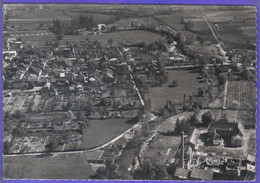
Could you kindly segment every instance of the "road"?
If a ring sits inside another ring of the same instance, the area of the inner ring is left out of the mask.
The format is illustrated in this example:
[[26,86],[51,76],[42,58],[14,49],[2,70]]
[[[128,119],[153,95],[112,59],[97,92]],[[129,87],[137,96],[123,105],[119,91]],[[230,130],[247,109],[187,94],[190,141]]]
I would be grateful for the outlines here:
[[225,64],[224,62],[225,65],[228,61],[227,56],[226,58],[226,53],[223,48],[222,45],[226,46],[224,44],[224,43],[219,40],[216,33],[215,32],[213,28],[209,22],[204,10],[203,7],[199,6],[201,7],[199,7],[203,17],[205,21],[209,27],[211,31],[213,36],[216,40],[216,41],[219,43],[215,46],[218,47],[220,52],[225,60]]
[[227,99],[228,85],[228,79],[225,83],[224,87],[224,91],[223,102],[223,110],[226,110],[227,108]]
[[12,93],[10,92],[8,93],[10,96],[7,102],[8,103],[6,103],[3,111],[5,111],[7,109],[8,105],[10,102],[12,98]]
[[[91,152],[96,151],[102,150],[104,148],[110,145],[115,142],[121,138],[125,135],[131,133],[137,128],[139,128],[139,127],[142,122],[139,121],[139,122],[134,125],[130,128],[124,132],[122,133],[118,136],[112,139],[104,144],[100,146],[84,150],[69,151],[63,152],[51,152],[47,154],[55,155],[66,154],[83,153]],[[23,155],[30,156],[35,156],[43,154],[43,152],[35,152],[33,153],[28,153],[20,154],[20,153],[4,155],[4,157],[21,156],[25,156]],[[154,120],[154,118],[151,118],[147,120]]]
[[144,104],[145,104],[143,99],[138,88],[139,87],[137,87],[132,74],[132,70],[130,65],[129,64],[124,58],[123,54],[119,48],[118,49],[118,50],[123,60],[125,60],[127,62],[127,66],[129,71],[131,80],[132,80],[133,86],[133,87],[136,91],[140,101],[141,105],[144,106]]

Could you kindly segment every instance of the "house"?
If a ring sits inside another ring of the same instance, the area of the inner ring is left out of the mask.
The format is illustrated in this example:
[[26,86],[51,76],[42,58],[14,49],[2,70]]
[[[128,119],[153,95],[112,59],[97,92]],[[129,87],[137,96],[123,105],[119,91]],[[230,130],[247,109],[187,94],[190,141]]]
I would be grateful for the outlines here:
[[204,170],[196,168],[192,169],[190,176],[191,180],[202,180],[211,181],[213,180],[213,176],[214,172],[210,170]]
[[107,83],[115,81],[114,80],[114,75],[113,77],[114,73],[113,70],[108,68],[107,68],[103,70],[104,78],[103,76],[103,81]]
[[232,136],[231,139],[231,146],[236,147],[241,147],[243,144],[243,137],[242,137],[239,135],[234,135],[236,136]]
[[174,176],[180,178],[178,179],[183,179],[184,180],[188,179],[189,175],[190,177],[191,170],[187,169],[181,168],[178,167],[175,172],[174,175]]
[[106,25],[104,24],[99,24],[97,25],[98,27],[98,31],[101,32],[106,32],[107,28],[106,30]]
[[207,137],[206,141],[207,145],[215,145],[215,146],[219,145],[223,145],[224,141],[216,131],[217,130],[210,130],[207,134],[206,133]]
[[243,126],[240,122],[238,123],[234,123],[218,122],[213,122],[215,123],[211,123],[208,129],[208,132],[212,131],[212,130],[219,134],[221,138],[225,137],[226,138],[231,138],[231,136],[238,135],[243,136],[242,132],[243,128]]
[[14,58],[17,57],[17,53],[14,49],[13,51],[3,51],[3,57],[6,62],[7,60],[10,61]]
[[196,149],[198,148],[198,144],[200,140],[200,138],[199,140],[200,135],[199,131],[197,129],[193,129],[193,130],[190,134],[190,135],[185,138],[185,145],[190,145],[192,149]]
[[215,123],[211,123],[208,129],[208,133],[207,142],[209,144],[215,145],[219,145],[223,144],[223,140],[221,139],[224,139],[224,141],[230,141],[229,145],[231,146],[238,147],[242,146],[243,142],[243,135],[242,130],[243,132],[243,125],[239,122],[240,123],[235,123],[217,122],[213,122]]
[[13,80],[12,83],[11,87],[12,85],[12,89],[23,89],[27,88],[28,85],[22,80]]
[[77,59],[75,58],[66,58],[64,59],[66,66],[72,67],[77,61]]

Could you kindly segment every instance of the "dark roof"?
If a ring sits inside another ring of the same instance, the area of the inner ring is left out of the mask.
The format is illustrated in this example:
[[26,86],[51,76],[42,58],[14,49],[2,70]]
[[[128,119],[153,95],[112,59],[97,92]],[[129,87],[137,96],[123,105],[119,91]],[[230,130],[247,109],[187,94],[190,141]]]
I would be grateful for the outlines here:
[[191,171],[191,170],[181,168],[177,168],[175,172],[174,176],[177,177],[181,178],[186,179],[188,178],[189,174]]
[[196,168],[194,168],[191,173],[190,177],[195,179],[202,180],[213,180],[213,171],[209,170],[204,170]]
[[221,130],[228,129],[235,130],[233,129],[238,128],[238,123],[231,123],[219,122],[215,122],[210,124],[209,129],[217,129]]
[[185,140],[185,143],[191,143],[195,145],[196,145],[198,140],[200,136],[200,135],[199,131],[197,129],[193,129],[193,130],[190,134]]

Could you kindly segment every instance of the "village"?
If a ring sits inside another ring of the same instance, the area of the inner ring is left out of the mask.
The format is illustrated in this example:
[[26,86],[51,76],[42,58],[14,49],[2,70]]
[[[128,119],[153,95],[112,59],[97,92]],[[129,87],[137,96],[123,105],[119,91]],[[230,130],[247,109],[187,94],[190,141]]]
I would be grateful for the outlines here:
[[[34,163],[39,161],[38,156],[48,160],[46,166],[52,167],[50,160],[59,161],[56,156],[62,157],[69,154],[79,161],[83,157],[88,174],[84,174],[78,171],[78,175],[71,178],[90,179],[178,180],[255,180],[256,173],[256,53],[252,45],[248,48],[230,45],[223,50],[221,41],[217,44],[211,40],[207,40],[202,43],[208,49],[203,49],[184,45],[193,38],[185,37],[170,25],[157,17],[161,14],[165,16],[182,12],[183,8],[169,9],[158,9],[153,18],[143,22],[143,18],[151,14],[148,10],[143,14],[137,14],[138,8],[125,13],[120,8],[108,11],[102,10],[102,15],[122,17],[113,23],[112,19],[97,21],[93,15],[98,14],[89,8],[90,15],[77,14],[71,21],[64,17],[77,10],[58,9],[64,18],[52,16],[42,24],[32,22],[33,31],[26,29],[27,20],[16,21],[16,17],[23,8],[15,8],[7,11],[8,21],[5,25],[5,38],[3,48],[3,140],[4,144],[3,151],[7,164],[5,170],[7,177],[17,178],[8,171],[14,169],[11,158],[18,159],[19,167],[35,155]],[[60,178],[47,172],[39,177],[33,174],[18,171],[17,176],[21,178]],[[39,6],[33,7],[27,11],[40,13],[46,11],[53,12],[52,8]],[[70,179],[67,168],[63,167],[59,170],[66,178]],[[213,35],[222,28],[220,23],[214,23]],[[203,15],[208,24],[206,13],[199,8],[194,11]],[[185,18],[183,23],[186,27],[192,17]],[[77,166],[72,161],[70,166]],[[41,166],[35,169],[40,172]],[[41,41],[42,37],[49,38]],[[189,25],[186,31],[190,30]]]

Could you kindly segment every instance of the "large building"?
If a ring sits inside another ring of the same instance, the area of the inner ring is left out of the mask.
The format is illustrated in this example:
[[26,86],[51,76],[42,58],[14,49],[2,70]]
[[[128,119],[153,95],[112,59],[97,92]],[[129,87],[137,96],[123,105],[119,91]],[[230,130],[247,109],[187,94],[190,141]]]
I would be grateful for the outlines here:
[[243,142],[243,132],[242,134],[243,129],[243,125],[240,123],[229,123],[219,122],[215,122],[209,125],[207,136],[207,144],[215,145],[219,145],[223,144],[223,140],[224,140],[226,145],[228,141],[231,141],[227,144],[230,146],[234,146],[237,147],[242,146]]

